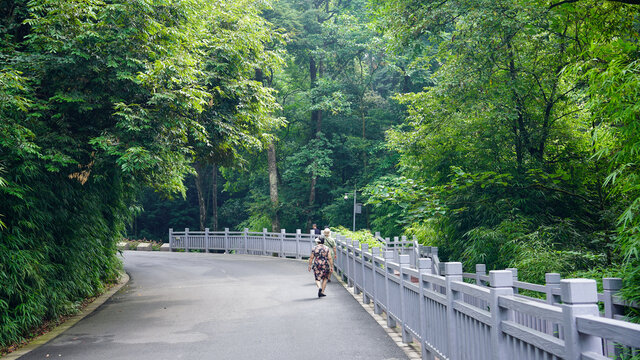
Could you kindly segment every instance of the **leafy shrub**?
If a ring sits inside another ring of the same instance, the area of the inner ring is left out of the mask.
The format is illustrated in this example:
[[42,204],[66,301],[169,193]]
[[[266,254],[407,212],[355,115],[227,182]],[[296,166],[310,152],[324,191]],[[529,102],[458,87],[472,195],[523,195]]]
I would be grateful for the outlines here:
[[155,251],[159,251],[163,243],[158,241],[149,240],[145,238],[136,240],[126,238],[121,240],[129,245],[129,249],[132,250],[136,250],[138,245],[144,243],[150,243],[152,246],[152,250]]
[[358,242],[365,243],[369,245],[369,248],[376,247],[383,247],[383,244],[377,241],[371,231],[366,229],[356,231],[356,232],[351,231],[342,226],[337,226],[339,227],[332,228],[332,231],[346,237],[347,239],[360,241]]

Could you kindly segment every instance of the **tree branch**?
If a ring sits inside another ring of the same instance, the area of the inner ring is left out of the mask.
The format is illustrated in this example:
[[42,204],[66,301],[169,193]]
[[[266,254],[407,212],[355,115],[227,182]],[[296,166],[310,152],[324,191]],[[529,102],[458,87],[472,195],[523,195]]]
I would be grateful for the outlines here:
[[640,5],[640,0],[609,0],[607,1],[623,3],[627,4],[636,5]]
[[562,115],[555,118],[554,121],[560,120],[561,119],[572,114],[585,110],[581,108],[578,108],[578,109],[568,112]]
[[[627,4],[634,5],[640,5],[640,0],[607,0],[607,1]],[[569,3],[574,3],[579,1],[581,0],[566,0],[553,4],[549,5],[549,9],[553,9],[555,7],[563,5]]]
[[549,7],[549,9],[551,9],[555,7],[563,5],[567,3],[574,3],[580,1],[578,0],[565,0],[555,4],[551,4]]
[[576,194],[566,190],[559,188],[554,188],[550,187],[540,184],[534,184],[532,185],[524,187],[527,188],[538,188],[546,190],[558,192],[574,197],[576,197],[583,200],[588,203],[593,203],[593,201],[579,194]]

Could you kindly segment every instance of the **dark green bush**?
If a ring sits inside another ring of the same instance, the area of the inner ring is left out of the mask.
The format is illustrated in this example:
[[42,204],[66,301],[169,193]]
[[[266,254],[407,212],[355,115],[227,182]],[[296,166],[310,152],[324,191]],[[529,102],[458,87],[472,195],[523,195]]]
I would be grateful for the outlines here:
[[0,232],[0,337],[0,349],[20,340],[45,321],[74,313],[83,299],[99,294],[106,283],[115,281],[118,275],[119,261],[116,256],[115,241],[119,236],[126,210],[116,199],[121,197],[115,195],[122,190],[117,175],[102,183],[90,182],[82,184],[61,174],[42,172],[31,168],[31,175],[27,176],[15,168],[6,175],[7,187],[1,188],[2,198],[0,209],[5,218],[6,229]]

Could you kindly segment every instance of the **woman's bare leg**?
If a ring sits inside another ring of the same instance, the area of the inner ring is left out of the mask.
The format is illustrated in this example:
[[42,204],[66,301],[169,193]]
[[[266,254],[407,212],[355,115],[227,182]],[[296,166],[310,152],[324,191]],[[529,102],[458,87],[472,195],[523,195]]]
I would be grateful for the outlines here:
[[326,292],[325,291],[325,290],[327,283],[328,279],[323,279],[322,281],[321,290],[322,288],[322,293]]

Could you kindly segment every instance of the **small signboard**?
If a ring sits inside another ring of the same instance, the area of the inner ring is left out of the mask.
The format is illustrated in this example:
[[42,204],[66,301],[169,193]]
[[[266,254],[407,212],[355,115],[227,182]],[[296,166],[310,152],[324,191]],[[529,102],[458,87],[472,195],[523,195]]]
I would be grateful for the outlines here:
[[355,208],[355,213],[357,214],[361,214],[362,212],[362,203],[356,203]]

